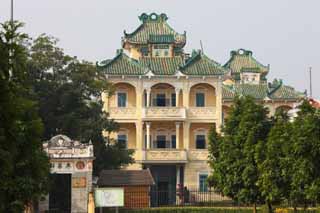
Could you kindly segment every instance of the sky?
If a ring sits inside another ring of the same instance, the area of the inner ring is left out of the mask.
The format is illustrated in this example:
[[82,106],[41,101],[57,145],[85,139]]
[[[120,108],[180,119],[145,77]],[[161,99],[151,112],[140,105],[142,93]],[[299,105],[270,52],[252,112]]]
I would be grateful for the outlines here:
[[[199,0],[195,1],[179,0],[74,0],[14,0],[14,19],[22,21],[26,24],[23,31],[34,37],[42,33],[51,35],[60,39],[59,46],[63,48],[67,54],[94,62],[114,57],[117,49],[121,48],[121,39],[124,30],[131,32],[137,28],[140,23],[138,17],[141,13],[146,12],[166,13],[169,18],[168,23],[179,33],[187,32],[187,43],[185,49],[188,53],[194,49],[200,49],[200,40],[202,41],[205,54],[223,65],[230,58],[230,51],[242,48],[252,50],[255,58],[263,64],[270,64],[270,72],[267,79],[271,82],[274,78],[283,79],[284,84],[292,86],[300,91],[309,90],[309,67],[312,67],[313,97],[320,99],[320,0],[314,0],[218,0]],[[10,0],[0,0],[0,23],[10,18]]]

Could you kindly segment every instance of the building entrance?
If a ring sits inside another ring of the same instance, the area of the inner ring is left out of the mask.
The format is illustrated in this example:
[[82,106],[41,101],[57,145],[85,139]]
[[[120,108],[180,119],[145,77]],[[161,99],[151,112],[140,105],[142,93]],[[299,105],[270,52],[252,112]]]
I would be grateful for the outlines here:
[[155,185],[152,189],[152,193],[151,202],[152,206],[163,206],[171,204],[175,204],[176,200],[176,166],[174,165],[157,165],[153,166],[150,166],[150,170],[154,179],[155,183]]
[[49,198],[49,208],[50,212],[70,213],[71,211],[71,174],[50,174],[51,186],[50,185]]

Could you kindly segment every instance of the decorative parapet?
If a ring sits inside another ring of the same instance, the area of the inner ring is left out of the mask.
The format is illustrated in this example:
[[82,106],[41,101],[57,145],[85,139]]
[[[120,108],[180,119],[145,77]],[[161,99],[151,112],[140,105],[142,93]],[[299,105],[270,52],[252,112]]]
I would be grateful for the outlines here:
[[154,163],[158,162],[163,163],[168,162],[166,163],[177,162],[187,162],[187,154],[186,150],[182,149],[151,149],[147,150],[143,150],[142,152],[143,154],[142,157],[142,161],[148,162],[152,162]]
[[189,150],[188,151],[188,160],[191,161],[195,161],[199,160],[206,161],[208,160],[208,154],[209,154],[207,149],[191,149]]
[[146,108],[143,108],[142,113],[142,118],[145,119],[185,119],[186,117],[186,112],[185,108],[179,107],[150,107]]
[[216,113],[216,107],[190,107],[188,110],[188,118],[195,119],[215,119],[217,118]]
[[109,110],[110,118],[115,119],[137,119],[136,111],[136,107],[110,107]]
[[51,173],[72,173],[80,171],[83,172],[92,172],[93,167],[92,162],[94,158],[93,147],[92,143],[82,143],[76,140],[72,140],[68,137],[64,135],[56,135],[49,140],[43,143],[43,149],[47,154],[50,160],[51,168]]

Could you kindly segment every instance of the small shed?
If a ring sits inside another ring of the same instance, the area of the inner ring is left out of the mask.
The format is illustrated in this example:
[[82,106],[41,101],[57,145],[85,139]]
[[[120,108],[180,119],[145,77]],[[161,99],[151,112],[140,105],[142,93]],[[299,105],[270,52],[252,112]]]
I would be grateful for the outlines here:
[[154,185],[154,181],[149,169],[144,170],[103,170],[100,174],[97,184],[100,187],[124,187],[124,208],[143,208],[150,207],[150,186]]

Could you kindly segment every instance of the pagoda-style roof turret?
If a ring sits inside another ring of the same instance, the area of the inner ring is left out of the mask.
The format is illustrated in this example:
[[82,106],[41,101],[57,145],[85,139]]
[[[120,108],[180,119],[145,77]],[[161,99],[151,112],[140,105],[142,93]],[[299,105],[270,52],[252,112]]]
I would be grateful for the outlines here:
[[237,83],[233,85],[223,85],[222,92],[224,101],[232,101],[236,95],[245,96],[250,96],[258,100],[263,100],[267,98],[274,101],[280,100],[283,101],[296,101],[304,97],[304,94],[297,91],[293,88],[289,86],[283,85],[282,80],[275,80],[271,83],[249,84]]
[[182,34],[177,33],[173,28],[171,28],[167,22],[168,16],[163,13],[159,15],[155,13],[148,14],[144,13],[139,16],[139,18],[142,23],[136,30],[131,33],[124,32],[123,43],[140,44],[145,44],[152,43],[159,44],[163,43],[166,44],[174,44],[177,46],[183,47],[186,42],[186,33]]
[[224,65],[224,67],[230,69],[232,75],[238,75],[242,72],[248,72],[261,73],[263,78],[267,74],[269,70],[269,66],[266,66],[257,61],[252,55],[252,51],[243,49],[237,49],[239,50],[235,50],[231,51],[231,57],[228,62]]

